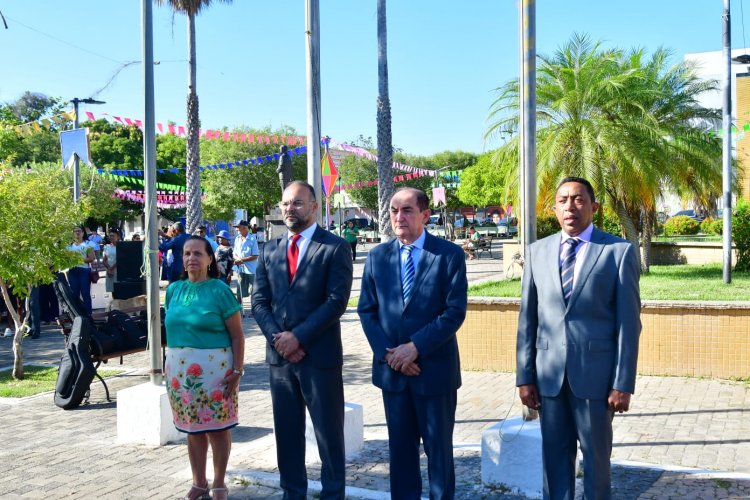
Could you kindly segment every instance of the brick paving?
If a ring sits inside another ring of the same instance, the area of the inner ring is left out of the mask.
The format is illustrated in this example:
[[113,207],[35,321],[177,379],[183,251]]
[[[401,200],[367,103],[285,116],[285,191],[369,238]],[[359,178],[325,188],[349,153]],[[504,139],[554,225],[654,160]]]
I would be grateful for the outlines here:
[[[614,418],[613,485],[615,498],[750,498],[750,384],[734,381],[669,377],[639,377],[631,412]],[[176,498],[189,488],[190,474],[184,442],[158,447],[116,444],[116,402],[107,403],[100,382],[92,382],[90,404],[68,412],[55,407],[50,393],[18,401],[0,400],[0,463],[6,463],[1,498]],[[264,362],[264,340],[252,318],[244,319],[247,346],[240,398],[240,425],[235,429],[229,475],[231,498],[281,498],[276,465],[267,367]],[[346,400],[364,405],[365,448],[347,461],[347,481],[349,498],[388,498],[388,462],[387,439],[380,392],[370,384],[370,352],[354,309],[349,309],[342,320],[345,356],[344,375]],[[456,428],[454,434],[458,499],[523,498],[482,487],[480,479],[480,446],[482,430],[506,416],[521,414],[512,373],[463,372],[464,385],[459,391]],[[62,336],[51,326],[45,328],[41,339],[24,341],[27,362],[56,364],[62,347]],[[148,381],[146,353],[125,357],[124,373],[107,381],[114,397],[119,389]],[[468,274],[472,282],[501,275],[502,263],[495,250],[495,259],[484,258],[469,262]],[[0,340],[0,369],[12,363],[9,340]],[[311,498],[319,488],[319,465],[309,464]],[[363,256],[355,266],[355,275],[361,275]],[[355,279],[355,295],[360,290]]]

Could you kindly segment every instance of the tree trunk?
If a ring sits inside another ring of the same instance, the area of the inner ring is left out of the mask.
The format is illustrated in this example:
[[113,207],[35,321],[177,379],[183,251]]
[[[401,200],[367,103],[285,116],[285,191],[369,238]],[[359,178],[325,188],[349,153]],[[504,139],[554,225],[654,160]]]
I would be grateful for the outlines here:
[[646,274],[650,272],[651,243],[655,218],[656,214],[654,208],[645,210],[643,216],[642,240],[641,263],[641,273]]
[[377,27],[379,95],[377,101],[377,133],[378,165],[378,220],[379,232],[382,242],[392,237],[392,228],[390,222],[390,200],[394,192],[392,162],[393,151],[392,146],[391,113],[388,89],[387,48],[386,13],[386,0],[377,0]]
[[634,245],[639,261],[641,261],[641,254],[638,235],[638,231],[625,205],[619,199],[615,203],[615,210],[619,220],[625,232],[625,238]]
[[[6,284],[0,277],[0,292],[9,314],[13,320],[15,328],[15,333],[13,339],[13,346],[14,360],[12,374],[12,379],[21,380],[24,378],[23,359],[23,350],[22,345],[24,334],[22,326],[24,326],[17,311],[12,305]],[[30,309],[27,306],[27,311]]]
[[196,88],[196,51],[195,28],[195,14],[188,15],[189,77],[187,107],[187,127],[186,190],[187,208],[186,213],[187,233],[191,234],[202,221],[202,213],[199,164],[200,160],[200,152],[199,129],[200,125],[199,112],[199,103]]

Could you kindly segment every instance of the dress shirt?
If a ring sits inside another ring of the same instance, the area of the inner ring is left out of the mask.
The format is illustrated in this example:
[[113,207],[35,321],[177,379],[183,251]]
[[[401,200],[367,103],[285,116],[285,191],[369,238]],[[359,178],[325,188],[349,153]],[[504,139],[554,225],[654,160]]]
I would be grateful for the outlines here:
[[[420,235],[411,245],[414,247],[411,252],[411,256],[413,261],[415,272],[415,276],[417,275],[419,268],[419,259],[423,249],[426,236],[424,229]],[[399,247],[401,267],[401,276],[404,276],[406,261],[406,254],[402,250],[402,248],[405,244],[399,241]],[[413,290],[411,294],[415,294]]]
[[558,254],[559,263],[558,268],[562,266],[562,251],[564,243],[570,238],[576,238],[581,240],[575,249],[576,255],[576,259],[574,268],[573,287],[575,286],[581,266],[588,248],[588,243],[590,242],[593,231],[593,222],[582,232],[577,237],[570,236],[563,230],[561,234],[560,246]]
[[[248,257],[259,254],[256,238],[249,231],[244,239],[239,232],[235,238],[233,249],[233,255],[236,259]],[[258,259],[234,266],[237,272],[247,274],[254,274],[257,266],[257,260]]]
[[[299,270],[300,266],[303,261],[304,255],[310,241],[317,227],[317,223],[313,223],[307,228],[298,234],[301,236],[297,242],[298,251],[297,270]],[[291,243],[292,237],[295,233],[288,231],[288,238],[287,251]]]

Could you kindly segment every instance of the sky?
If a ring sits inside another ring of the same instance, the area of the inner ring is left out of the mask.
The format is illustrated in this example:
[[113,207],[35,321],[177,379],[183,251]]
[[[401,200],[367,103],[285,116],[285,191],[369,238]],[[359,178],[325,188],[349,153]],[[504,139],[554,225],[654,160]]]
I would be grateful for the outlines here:
[[[389,86],[394,146],[410,154],[429,155],[450,149],[481,153],[499,145],[496,140],[484,141],[488,113],[498,87],[519,75],[519,26],[516,0],[390,0],[387,5]],[[141,1],[132,0],[36,0],[32,1],[0,0],[0,8],[9,28],[0,27],[0,102],[14,101],[26,90],[66,99],[92,97],[107,102],[103,105],[82,105],[80,111],[142,119],[144,114],[141,60]],[[196,20],[198,94],[202,128],[267,127],[291,126],[301,135],[306,134],[305,25],[304,0],[236,0],[230,4],[215,1]],[[582,0],[537,0],[537,53],[550,55],[575,33],[584,33],[610,47],[655,49],[662,46],[672,50],[675,63],[686,53],[722,50],[722,0],[630,0],[626,2]],[[376,138],[377,63],[376,0],[320,0],[322,134],[341,142],[352,142],[359,136]],[[163,6],[154,8],[154,42],[156,122],[185,124],[187,83],[186,18]],[[741,0],[732,0],[732,47],[745,47],[744,10],[750,10]]]

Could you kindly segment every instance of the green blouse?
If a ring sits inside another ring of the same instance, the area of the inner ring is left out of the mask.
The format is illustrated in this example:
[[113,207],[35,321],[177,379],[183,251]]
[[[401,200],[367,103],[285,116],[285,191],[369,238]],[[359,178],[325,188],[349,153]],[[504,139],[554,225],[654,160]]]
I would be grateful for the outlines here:
[[194,284],[188,280],[180,280],[169,285],[166,292],[165,306],[166,314],[165,324],[167,335],[167,347],[187,347],[203,349],[231,347],[231,339],[224,321],[240,310],[241,306],[227,284],[217,279],[209,279]]

